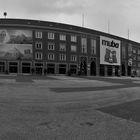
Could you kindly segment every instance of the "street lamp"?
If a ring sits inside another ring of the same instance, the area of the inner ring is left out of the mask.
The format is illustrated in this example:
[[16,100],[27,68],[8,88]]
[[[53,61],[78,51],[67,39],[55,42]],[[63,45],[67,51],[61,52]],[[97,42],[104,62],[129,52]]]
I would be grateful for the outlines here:
[[6,19],[7,13],[8,12],[4,12],[3,14]]

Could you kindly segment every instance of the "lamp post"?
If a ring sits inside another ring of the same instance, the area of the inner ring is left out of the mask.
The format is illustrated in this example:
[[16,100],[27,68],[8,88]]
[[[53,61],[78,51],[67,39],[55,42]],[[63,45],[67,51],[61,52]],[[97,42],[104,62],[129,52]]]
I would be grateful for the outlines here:
[[8,12],[4,12],[3,14],[6,19],[7,13]]

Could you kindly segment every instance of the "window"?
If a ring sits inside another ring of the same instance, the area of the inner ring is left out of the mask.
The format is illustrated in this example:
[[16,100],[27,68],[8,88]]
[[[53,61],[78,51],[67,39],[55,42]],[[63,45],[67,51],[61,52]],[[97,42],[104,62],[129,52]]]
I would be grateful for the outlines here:
[[62,61],[66,61],[66,55],[64,54],[60,54],[60,60]]
[[140,56],[140,49],[138,49],[138,53]]
[[130,44],[128,44],[128,56],[131,57],[132,55],[132,45]]
[[71,55],[71,61],[77,61],[77,56],[73,55]]
[[55,48],[55,44],[53,43],[48,43],[48,50],[54,50]]
[[138,62],[138,67],[140,67],[140,62]]
[[128,52],[132,52],[132,45],[130,43],[128,46]]
[[133,50],[132,50],[135,55],[137,52],[137,51],[134,47]]
[[54,60],[54,55],[55,54],[52,53],[48,54],[48,60]]
[[42,49],[42,42],[35,42],[35,48],[38,49]]
[[122,46],[122,57],[123,59],[126,58],[126,50],[124,46]]
[[71,45],[71,50],[72,52],[76,52],[77,50],[77,46],[75,45]]
[[91,39],[91,54],[96,54],[96,40],[95,39]]
[[31,50],[29,49],[25,49],[24,52],[24,54],[29,55],[31,54]]
[[42,32],[38,31],[36,31],[35,34],[35,38],[42,38]]
[[138,61],[140,61],[140,56],[137,56]]
[[60,51],[66,51],[66,44],[60,44]]
[[136,67],[136,63],[137,65],[136,61],[133,61],[132,66],[135,67]]
[[35,59],[40,60],[42,60],[42,53],[40,52],[36,52],[35,55]]
[[83,53],[87,53],[87,39],[86,38],[82,38],[81,41],[82,50],[80,51]]
[[136,60],[137,59],[136,55],[133,55],[133,60]]
[[77,42],[77,36],[75,35],[71,35],[71,42]]
[[66,39],[66,35],[62,34],[60,34],[60,40],[65,41]]
[[55,38],[55,34],[51,32],[48,32],[48,39],[54,39]]

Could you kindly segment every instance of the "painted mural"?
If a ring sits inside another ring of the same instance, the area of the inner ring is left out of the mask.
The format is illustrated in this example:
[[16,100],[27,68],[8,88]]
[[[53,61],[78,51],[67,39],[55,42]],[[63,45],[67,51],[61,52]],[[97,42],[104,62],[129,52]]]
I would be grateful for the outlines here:
[[32,31],[26,30],[20,30],[0,29],[0,59],[15,60],[28,60],[32,59],[33,55],[32,46]]

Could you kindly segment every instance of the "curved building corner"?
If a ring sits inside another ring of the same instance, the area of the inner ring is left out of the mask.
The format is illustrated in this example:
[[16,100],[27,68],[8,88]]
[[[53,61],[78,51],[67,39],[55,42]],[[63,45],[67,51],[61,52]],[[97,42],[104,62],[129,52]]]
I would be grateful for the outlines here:
[[67,72],[77,75],[100,76],[117,76],[121,75],[124,76],[128,76],[135,75],[140,76],[140,43],[135,42],[127,39],[112,35],[102,32],[94,30],[71,25],[64,24],[51,22],[34,20],[16,19],[0,19],[0,73],[16,73],[41,75],[52,74],[67,74]]

